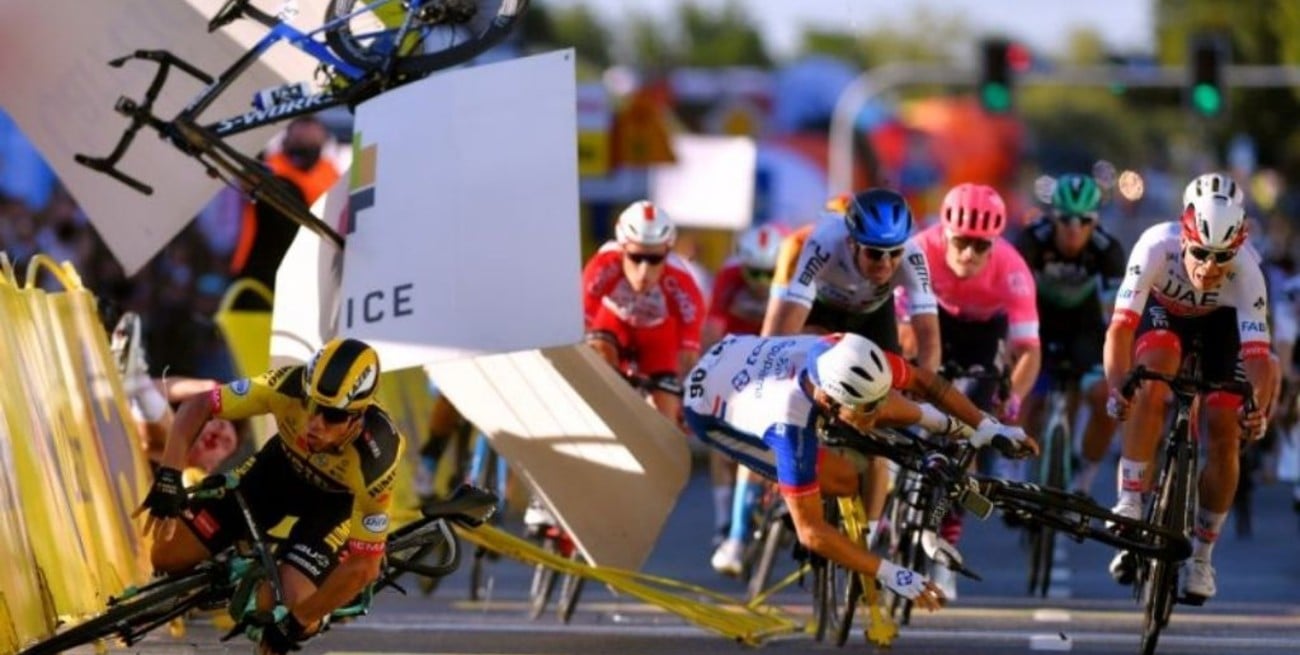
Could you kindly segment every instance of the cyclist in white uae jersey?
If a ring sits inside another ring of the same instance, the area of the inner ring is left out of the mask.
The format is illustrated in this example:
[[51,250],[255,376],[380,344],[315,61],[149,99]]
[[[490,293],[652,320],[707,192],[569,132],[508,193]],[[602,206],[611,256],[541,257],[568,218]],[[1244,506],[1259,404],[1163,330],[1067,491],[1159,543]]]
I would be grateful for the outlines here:
[[[1125,279],[1121,284],[1104,348],[1104,371],[1111,390],[1110,413],[1125,422],[1116,513],[1131,517],[1140,517],[1148,464],[1153,460],[1168,406],[1167,390],[1160,383],[1146,382],[1138,390],[1131,404],[1118,393],[1133,362],[1166,374],[1177,373],[1188,341],[1199,335],[1202,377],[1209,382],[1243,377],[1253,385],[1257,410],[1242,416],[1239,397],[1213,392],[1204,399],[1208,417],[1208,451],[1200,482],[1193,554],[1181,571],[1182,597],[1197,605],[1216,594],[1214,572],[1210,562],[1212,548],[1232,502],[1238,478],[1239,441],[1243,433],[1254,437],[1262,430],[1263,410],[1270,406],[1275,371],[1270,354],[1269,330],[1266,318],[1267,296],[1258,254],[1245,241],[1245,219],[1241,194],[1227,176],[1211,174],[1195,179],[1186,190],[1182,220],[1153,226],[1142,235],[1130,256]],[[1111,562],[1111,574],[1124,584],[1132,581],[1133,561],[1122,553]]]
[[838,421],[865,433],[876,425],[915,426],[950,434],[956,431],[947,414],[931,406],[914,404],[895,391],[907,391],[925,397],[966,425],[976,426],[969,440],[979,447],[1001,434],[1035,453],[1038,446],[1018,428],[1006,426],[985,415],[938,375],[913,366],[857,334],[822,336],[761,337],[730,335],[707,352],[688,375],[684,411],[686,423],[698,438],[766,478],[776,481],[789,509],[799,541],[809,549],[856,572],[871,575],[896,592],[932,608],[942,601],[942,594],[923,577],[885,561],[860,548],[823,520],[822,492],[838,496],[861,493],[863,463],[822,448],[817,433],[829,421]]

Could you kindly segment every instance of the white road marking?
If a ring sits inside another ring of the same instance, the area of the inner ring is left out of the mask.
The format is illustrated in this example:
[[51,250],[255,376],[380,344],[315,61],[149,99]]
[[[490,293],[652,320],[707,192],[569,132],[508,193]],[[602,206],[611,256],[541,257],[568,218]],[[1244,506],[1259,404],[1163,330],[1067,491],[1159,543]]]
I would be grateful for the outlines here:
[[1056,634],[1036,634],[1030,636],[1029,646],[1030,650],[1043,651],[1070,651],[1072,648],[1072,641],[1069,636],[1062,633]]
[[1071,615],[1068,610],[1060,609],[1038,609],[1033,612],[1032,617],[1034,621],[1041,622],[1071,622]]

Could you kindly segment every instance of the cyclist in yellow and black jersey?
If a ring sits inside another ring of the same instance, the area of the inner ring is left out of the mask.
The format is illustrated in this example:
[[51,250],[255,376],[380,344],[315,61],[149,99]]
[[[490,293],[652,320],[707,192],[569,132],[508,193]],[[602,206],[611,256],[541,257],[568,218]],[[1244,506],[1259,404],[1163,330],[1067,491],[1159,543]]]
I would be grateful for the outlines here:
[[[378,356],[372,348],[356,339],[336,339],[325,345],[306,365],[278,368],[251,379],[241,379],[185,400],[177,412],[155,481],[142,507],[151,514],[145,529],[156,537],[150,556],[155,568],[165,573],[188,570],[246,535],[246,525],[232,496],[188,503],[180,479],[185,454],[203,424],[211,417],[235,419],[272,413],[279,431],[255,456],[237,468],[238,484],[260,530],[271,529],[289,515],[298,519],[277,551],[288,616],[263,634],[263,650],[283,653],[317,630],[321,619],[356,596],[378,576],[390,520],[391,488],[406,442],[382,407],[373,401],[380,371]],[[265,604],[270,605],[269,590],[263,590]]]

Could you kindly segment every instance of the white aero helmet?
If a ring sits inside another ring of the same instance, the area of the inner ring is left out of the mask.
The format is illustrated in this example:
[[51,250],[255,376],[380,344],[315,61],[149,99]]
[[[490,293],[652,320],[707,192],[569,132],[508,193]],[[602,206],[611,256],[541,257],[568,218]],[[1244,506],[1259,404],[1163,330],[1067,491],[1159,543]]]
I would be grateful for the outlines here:
[[1186,207],[1181,219],[1182,237],[1192,244],[1215,250],[1236,250],[1243,244],[1246,234],[1245,213],[1241,203],[1233,200],[1228,195],[1208,194],[1193,198]]
[[676,235],[675,226],[666,212],[646,199],[633,203],[620,214],[616,227],[616,238],[619,244],[632,243],[645,246],[672,245]]
[[851,333],[826,337],[809,351],[810,364],[809,368],[813,382],[836,402],[849,407],[857,407],[879,401],[888,394],[892,386],[892,371],[883,350],[865,337]]
[[736,248],[736,255],[744,267],[752,269],[765,270],[775,270],[781,245],[784,236],[780,230],[772,225],[751,228],[741,235]]
[[1195,178],[1186,186],[1183,196],[1183,205],[1184,209],[1197,199],[1217,195],[1225,196],[1233,203],[1239,205],[1244,204],[1244,194],[1242,189],[1230,176],[1220,173],[1206,173]]

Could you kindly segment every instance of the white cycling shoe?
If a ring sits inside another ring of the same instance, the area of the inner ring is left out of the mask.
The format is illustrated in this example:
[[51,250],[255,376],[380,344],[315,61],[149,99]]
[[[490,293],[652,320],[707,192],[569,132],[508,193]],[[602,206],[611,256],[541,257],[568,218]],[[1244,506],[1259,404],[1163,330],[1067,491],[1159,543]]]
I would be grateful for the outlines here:
[[956,600],[958,595],[956,573],[946,566],[938,563],[934,563],[931,572],[930,578],[932,583],[939,587],[943,594],[947,603]]
[[[1119,551],[1109,563],[1108,570],[1112,578],[1121,585],[1128,585],[1132,583],[1136,573],[1136,559],[1127,551]],[[1112,512],[1123,517],[1138,520],[1142,515],[1142,508],[1138,503],[1121,501],[1112,508]],[[1119,526],[1108,523],[1108,528],[1115,531]]]
[[735,577],[740,576],[743,571],[743,564],[744,544],[735,539],[727,538],[720,544],[711,557],[711,567],[720,574]]
[[1215,570],[1208,560],[1193,558],[1183,562],[1180,573],[1181,585],[1181,596],[1185,603],[1199,606],[1216,594]]

